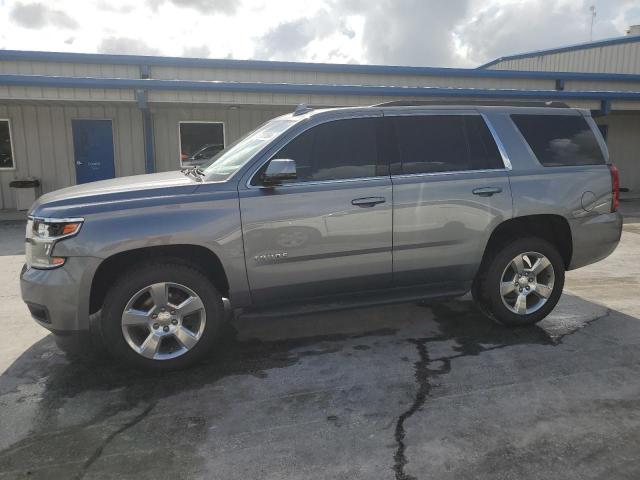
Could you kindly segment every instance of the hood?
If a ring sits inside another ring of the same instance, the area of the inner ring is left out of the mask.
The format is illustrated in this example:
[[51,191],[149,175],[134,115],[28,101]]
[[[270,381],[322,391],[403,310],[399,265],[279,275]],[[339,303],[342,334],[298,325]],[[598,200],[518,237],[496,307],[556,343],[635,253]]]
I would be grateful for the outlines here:
[[57,217],[70,214],[71,209],[74,215],[81,214],[80,210],[94,210],[100,205],[103,211],[105,206],[137,201],[153,198],[190,193],[195,190],[200,183],[179,171],[172,171],[159,173],[122,177],[113,179],[88,183],[65,188],[48,193],[40,197],[34,204],[29,212],[30,215],[46,217]]

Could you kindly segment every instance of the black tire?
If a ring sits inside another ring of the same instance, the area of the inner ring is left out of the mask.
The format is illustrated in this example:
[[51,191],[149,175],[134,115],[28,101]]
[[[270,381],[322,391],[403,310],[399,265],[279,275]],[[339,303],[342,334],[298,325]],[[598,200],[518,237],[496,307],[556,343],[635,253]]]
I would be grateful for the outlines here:
[[[486,268],[478,275],[472,292],[474,299],[485,314],[494,320],[504,325],[513,326],[519,326],[535,324],[545,318],[553,309],[561,296],[564,284],[565,265],[563,259],[555,246],[543,239],[535,237],[526,237],[517,239],[498,248],[486,263]],[[519,314],[512,311],[504,304],[500,289],[503,273],[514,257],[527,252],[536,252],[542,254],[550,261],[554,274],[553,288],[545,303],[537,310],[528,314]]]
[[[101,321],[102,333],[106,349],[117,360],[130,366],[151,370],[172,370],[185,368],[198,362],[210,351],[221,330],[225,317],[222,296],[206,276],[198,269],[171,259],[159,260],[141,263],[124,272],[116,279],[106,295],[102,309]],[[136,293],[150,285],[162,282],[171,282],[183,285],[196,293],[203,303],[206,319],[201,337],[191,349],[176,358],[157,360],[146,358],[134,351],[125,340],[121,325],[122,316],[127,303]]]

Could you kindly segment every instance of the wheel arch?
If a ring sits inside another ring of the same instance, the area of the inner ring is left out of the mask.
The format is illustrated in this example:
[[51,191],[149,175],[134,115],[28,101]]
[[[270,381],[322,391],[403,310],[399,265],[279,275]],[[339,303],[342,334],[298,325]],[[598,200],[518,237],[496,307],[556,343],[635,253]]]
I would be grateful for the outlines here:
[[573,253],[573,242],[571,230],[568,220],[564,216],[555,214],[537,214],[510,218],[497,225],[492,232],[486,244],[478,273],[482,274],[495,251],[507,243],[517,238],[531,236],[542,238],[553,244],[559,251],[566,269],[569,267]]
[[144,247],[120,252],[108,257],[101,262],[93,276],[90,292],[89,313],[93,314],[101,308],[110,284],[125,270],[138,263],[154,260],[165,259],[189,265],[196,268],[206,276],[224,297],[230,297],[230,288],[228,278],[220,258],[211,250],[199,245],[185,244]]

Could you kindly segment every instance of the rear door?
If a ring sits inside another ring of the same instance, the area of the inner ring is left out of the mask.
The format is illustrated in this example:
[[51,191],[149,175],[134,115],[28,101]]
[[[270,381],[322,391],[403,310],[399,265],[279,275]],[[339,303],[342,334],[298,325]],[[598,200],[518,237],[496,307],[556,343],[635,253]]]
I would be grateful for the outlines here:
[[477,270],[487,241],[494,227],[512,215],[512,201],[507,168],[508,160],[501,153],[483,116],[474,111],[443,111],[385,114],[385,121],[393,141],[391,170],[393,187],[393,243],[394,285],[399,286],[421,284],[433,284],[441,288],[449,284],[453,287],[467,286]]
[[268,166],[268,160],[253,174],[249,185],[240,185],[240,203],[247,272],[253,301],[256,305],[390,287],[392,274],[392,189],[387,160],[380,158],[378,145],[382,119],[378,112],[378,117],[353,118],[333,120],[313,126],[301,133],[269,159],[283,158],[296,160],[298,176],[296,180],[271,188],[264,187],[260,181],[260,174]]

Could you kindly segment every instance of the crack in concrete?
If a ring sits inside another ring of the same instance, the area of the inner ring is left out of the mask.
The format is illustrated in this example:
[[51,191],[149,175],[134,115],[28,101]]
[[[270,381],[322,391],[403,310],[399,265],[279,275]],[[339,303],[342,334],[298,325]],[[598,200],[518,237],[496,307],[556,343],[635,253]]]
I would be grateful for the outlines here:
[[126,423],[121,427],[107,436],[91,455],[84,463],[81,468],[81,471],[74,477],[78,480],[83,479],[88,470],[101,456],[104,450],[113,439],[120,434],[136,425],[146,418],[155,407],[155,402],[149,405],[139,414]]
[[[405,422],[423,407],[431,391],[432,386],[428,380],[433,376],[449,373],[451,369],[451,361],[455,359],[501,349],[511,346],[509,342],[492,346],[486,346],[459,341],[462,352],[454,355],[439,357],[432,359],[428,355],[427,342],[432,341],[441,341],[451,339],[444,334],[444,336],[428,337],[416,339],[408,339],[408,342],[415,345],[420,359],[414,363],[415,377],[418,387],[413,401],[409,408],[400,415],[397,420],[394,435],[397,446],[394,456],[394,463],[393,468],[396,480],[415,480],[415,477],[405,472],[405,467],[408,462],[406,455],[406,445],[405,441],[406,435]],[[572,331],[557,335],[547,332],[547,341],[550,346],[560,345],[565,338],[590,325],[611,315],[611,309],[606,309],[604,314],[591,319]],[[429,369],[429,364],[434,362],[442,362],[441,368],[435,369]]]
[[430,361],[426,345],[429,340],[443,340],[439,338],[408,339],[408,341],[416,346],[419,356],[419,360],[414,363],[415,374],[414,374],[418,387],[416,394],[412,403],[408,409],[400,415],[397,421],[394,435],[397,447],[394,457],[394,464],[393,468],[396,480],[410,480],[415,478],[406,474],[404,470],[407,463],[405,437],[406,437],[405,422],[413,415],[422,408],[431,390],[431,385],[429,381],[430,376],[447,373],[450,369],[450,361],[446,358],[440,359],[442,366],[435,370],[429,369],[429,365]]

